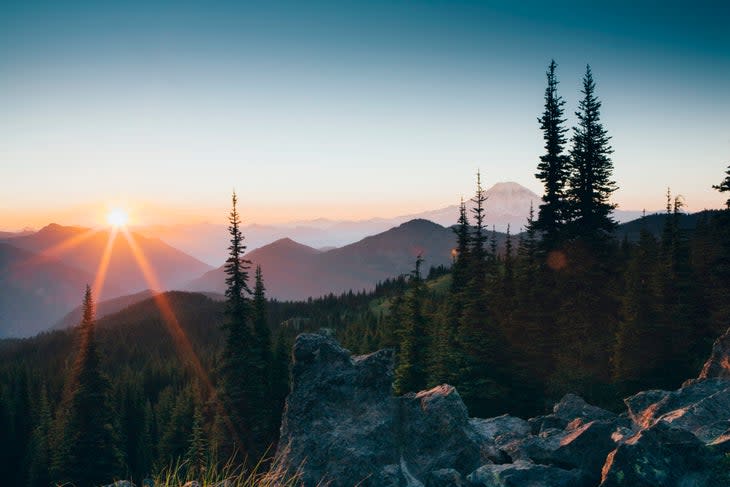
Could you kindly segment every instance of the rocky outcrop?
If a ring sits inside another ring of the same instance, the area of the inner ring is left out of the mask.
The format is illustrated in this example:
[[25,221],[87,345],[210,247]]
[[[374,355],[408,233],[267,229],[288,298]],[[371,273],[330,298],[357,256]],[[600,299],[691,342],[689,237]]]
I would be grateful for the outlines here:
[[717,378],[721,378],[730,379],[730,329],[728,329],[725,334],[718,338],[714,343],[710,357],[704,365],[698,379]]
[[[392,395],[393,353],[387,350],[364,356],[353,356],[329,337],[318,335],[300,335],[293,349],[292,390],[287,400],[276,461],[291,474],[298,472],[301,485],[408,487],[484,486],[493,487],[529,486],[533,487],[702,486],[724,485],[717,475],[718,458],[730,451],[730,378],[721,371],[690,381],[677,391],[645,391],[625,399],[628,411],[620,415],[591,405],[570,393],[555,405],[551,414],[527,420],[506,415],[488,419],[470,418],[457,390],[448,384],[397,398]],[[727,360],[727,347],[718,340],[708,363]],[[704,370],[719,370],[706,364]]]
[[394,434],[397,426],[398,402],[392,395],[393,353],[389,349],[365,356],[354,357],[330,338],[321,335],[305,334],[298,337],[293,349],[292,364],[292,387],[282,420],[280,444],[276,458],[289,467],[291,472],[301,468],[301,481],[303,485],[316,485],[324,481],[336,485],[353,485],[360,481],[367,485],[400,485],[400,450]]

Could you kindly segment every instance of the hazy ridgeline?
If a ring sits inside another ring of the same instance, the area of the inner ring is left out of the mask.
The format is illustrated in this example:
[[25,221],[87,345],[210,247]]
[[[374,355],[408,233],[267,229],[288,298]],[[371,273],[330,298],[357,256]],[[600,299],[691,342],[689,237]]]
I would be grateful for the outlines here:
[[[546,145],[536,176],[546,184],[542,203],[527,223],[528,230],[499,247],[489,228],[489,203],[478,179],[476,194],[455,223],[453,266],[422,272],[429,263],[414,255],[414,272],[379,284],[373,293],[352,293],[293,303],[265,300],[265,277],[241,262],[245,243],[235,202],[231,216],[226,301],[222,304],[195,293],[165,293],[162,298],[176,316],[180,329],[174,328],[154,297],[95,322],[90,297],[82,326],[70,331],[54,331],[31,339],[0,341],[0,477],[13,485],[47,485],[51,481],[73,481],[84,470],[87,484],[121,478],[140,480],[180,460],[192,477],[216,462],[224,463],[235,450],[256,459],[277,441],[278,424],[287,388],[289,347],[297,332],[328,329],[348,348],[363,353],[390,346],[397,350],[396,392],[403,393],[446,382],[458,388],[472,415],[484,417],[509,412],[518,415],[536,415],[566,392],[576,392],[593,403],[613,409],[625,395],[645,388],[673,388],[697,373],[713,342],[730,324],[730,209],[697,214],[688,230],[680,200],[667,195],[667,213],[634,223],[636,238],[617,238],[610,197],[615,188],[609,138],[600,121],[600,108],[590,70],[586,71],[577,124],[568,140],[561,97],[557,93],[554,63],[550,65],[541,124]],[[729,175],[717,188],[730,191]]]

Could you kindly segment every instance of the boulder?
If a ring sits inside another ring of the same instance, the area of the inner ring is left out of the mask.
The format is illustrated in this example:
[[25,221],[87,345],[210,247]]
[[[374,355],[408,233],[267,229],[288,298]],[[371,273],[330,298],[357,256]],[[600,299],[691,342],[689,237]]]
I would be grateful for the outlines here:
[[680,428],[692,433],[704,442],[709,443],[725,432],[730,424],[730,381],[723,379],[707,379],[692,382],[676,391],[645,391],[625,399],[630,417],[635,424],[642,428],[647,428],[661,421],[670,423],[676,428]]
[[523,438],[527,436],[531,433],[531,426],[526,420],[506,414],[501,416],[486,419],[476,418],[471,418],[469,421],[473,429],[482,441],[491,442],[497,444],[504,444],[509,442],[516,438]]
[[618,487],[622,486],[641,487],[674,487],[695,486],[699,487],[712,485],[710,481],[710,474],[716,458],[705,445],[690,432],[674,427],[664,422],[659,422],[651,427],[643,430],[617,447],[614,451],[609,454],[603,467],[600,487]]
[[474,485],[488,487],[575,487],[581,484],[579,471],[566,470],[555,467],[535,464],[525,460],[518,460],[512,464],[498,465],[484,465],[468,475],[467,479]]
[[553,410],[553,416],[558,419],[564,422],[564,428],[569,423],[576,419],[581,419],[584,423],[597,420],[610,420],[615,418],[616,414],[601,408],[589,404],[579,396],[569,393],[564,396],[559,402],[554,405]]
[[719,378],[730,379],[730,329],[729,329],[714,342],[711,354],[703,367],[698,379]]
[[453,469],[439,469],[430,473],[425,487],[467,487],[467,483],[459,472]]
[[400,453],[396,440],[397,403],[391,392],[393,373],[393,350],[383,350],[369,355],[354,357],[332,339],[323,335],[303,334],[295,340],[292,357],[292,389],[287,399],[283,417],[276,460],[289,474],[293,474],[301,467],[301,484],[310,487],[327,481],[331,486],[372,485],[392,485],[392,477],[399,474],[384,468],[389,465],[397,465]]
[[411,474],[424,480],[431,471],[450,468],[466,474],[480,466],[480,445],[472,431],[466,407],[455,388],[445,384],[416,394],[410,393],[400,398],[399,445],[401,445],[402,458]]

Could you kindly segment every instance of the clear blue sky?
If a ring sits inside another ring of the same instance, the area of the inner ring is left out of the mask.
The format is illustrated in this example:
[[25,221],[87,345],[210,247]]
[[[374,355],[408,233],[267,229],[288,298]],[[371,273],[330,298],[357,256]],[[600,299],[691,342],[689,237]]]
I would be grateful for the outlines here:
[[0,229],[40,225],[45,218],[85,224],[92,209],[120,203],[138,211],[137,219],[214,217],[227,208],[230,189],[237,187],[245,216],[260,223],[307,218],[387,216],[446,206],[472,191],[474,172],[480,167],[487,183],[514,180],[540,193],[541,187],[533,176],[543,144],[536,120],[542,108],[545,69],[552,57],[559,63],[560,90],[571,113],[575,110],[585,63],[591,64],[603,105],[603,122],[613,138],[615,177],[621,188],[614,197],[623,209],[662,208],[666,186],[683,195],[690,210],[721,206],[724,199],[709,187],[720,181],[730,158],[730,10],[728,2],[632,2],[302,1],[223,2],[218,1],[3,2],[0,17]]

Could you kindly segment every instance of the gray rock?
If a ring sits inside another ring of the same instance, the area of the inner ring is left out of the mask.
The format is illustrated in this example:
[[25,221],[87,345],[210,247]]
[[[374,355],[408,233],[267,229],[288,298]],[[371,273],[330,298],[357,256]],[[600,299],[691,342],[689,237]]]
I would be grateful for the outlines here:
[[410,393],[401,397],[399,442],[404,460],[409,471],[418,478],[425,479],[430,472],[441,469],[450,468],[466,473],[470,472],[480,465],[480,445],[472,431],[472,425],[469,420],[467,409],[455,388],[444,384],[416,394]]
[[730,328],[725,333],[714,342],[711,354],[707,361],[706,361],[700,374],[698,379],[719,378],[730,379]]
[[660,422],[638,433],[632,438],[623,443],[608,455],[602,470],[602,480],[599,487],[693,487],[711,486],[710,475],[715,460],[709,449],[690,432]]
[[575,487],[581,485],[580,474],[576,471],[562,469],[555,467],[535,464],[524,460],[519,460],[512,464],[498,465],[485,465],[468,475],[467,479],[473,484],[486,487]]
[[393,352],[387,350],[356,358],[329,337],[321,335],[300,335],[293,349],[292,388],[285,407],[276,462],[292,475],[300,469],[298,486],[311,487],[324,484],[333,486],[424,487],[459,486],[579,487],[654,486],[683,487],[725,485],[710,477],[721,456],[730,452],[730,380],[722,376],[724,341],[717,342],[712,356],[719,365],[705,367],[718,376],[691,380],[677,391],[645,391],[624,400],[629,410],[621,415],[590,405],[574,394],[565,395],[553,408],[553,413],[527,421],[506,415],[488,419],[470,418],[457,390],[447,384],[398,398],[392,396]]
[[565,420],[561,419],[554,415],[551,414],[528,419],[528,423],[530,424],[532,434],[537,435],[546,430],[551,429],[563,429],[566,425]]
[[110,484],[103,486],[104,487],[136,487],[135,485],[132,481],[124,480],[118,480]]
[[276,460],[292,475],[301,467],[301,485],[312,486],[329,481],[331,486],[372,485],[388,485],[392,472],[383,471],[384,466],[397,464],[400,454],[396,439],[397,403],[391,392],[393,372],[393,351],[385,350],[364,356],[354,357],[332,339],[323,335],[303,334],[298,337],[293,348],[292,377],[292,390],[286,402]]
[[704,442],[709,443],[726,431],[730,420],[730,381],[723,379],[708,379],[695,381],[676,391],[671,392],[663,391],[645,391],[625,399],[631,419],[638,426],[642,428],[648,428],[660,421],[671,423],[674,427],[683,429],[693,433]]
[[581,419],[584,423],[597,420],[610,420],[615,418],[616,414],[601,408],[588,404],[580,397],[574,394],[568,393],[559,402],[554,405],[553,410],[553,415],[564,422],[564,426],[576,419]]
[[471,426],[483,442],[491,442],[497,444],[505,444],[517,438],[523,438],[527,436],[531,433],[531,426],[526,420],[505,414],[501,416],[486,419],[472,418],[469,421]]
[[425,487],[466,487],[467,483],[459,472],[453,469],[440,469],[430,473]]

